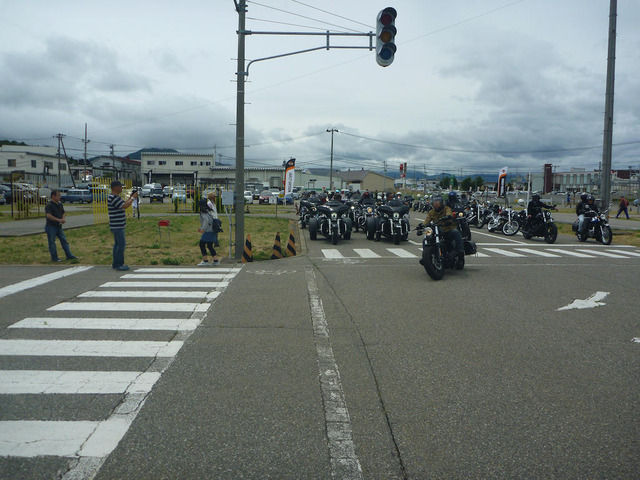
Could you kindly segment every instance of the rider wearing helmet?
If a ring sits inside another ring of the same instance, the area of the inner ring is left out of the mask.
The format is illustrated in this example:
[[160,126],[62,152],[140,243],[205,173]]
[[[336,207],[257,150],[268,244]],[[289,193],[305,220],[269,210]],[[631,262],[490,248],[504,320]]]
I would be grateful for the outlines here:
[[580,196],[581,200],[576,206],[576,213],[578,217],[578,231],[582,233],[586,230],[585,214],[589,212],[598,212],[598,208],[595,204],[595,198],[591,195],[586,194],[588,193],[582,193]]
[[526,221],[528,229],[535,228],[537,222],[540,221],[540,215],[543,208],[550,209],[555,209],[555,205],[549,205],[542,202],[539,194],[534,194],[532,198],[527,207],[527,212],[528,216]]
[[452,210],[459,211],[463,208],[462,207],[460,200],[459,200],[456,192],[454,191],[450,191],[446,202],[446,206],[450,207]]
[[[460,259],[464,259],[464,246],[462,236],[456,225],[455,220],[451,219],[444,222],[440,227],[441,230],[445,239],[454,243],[456,252],[457,252]],[[445,206],[441,195],[434,195],[431,200],[432,209],[428,212],[425,220],[425,224],[437,221],[446,216],[453,216],[453,212],[449,206]]]

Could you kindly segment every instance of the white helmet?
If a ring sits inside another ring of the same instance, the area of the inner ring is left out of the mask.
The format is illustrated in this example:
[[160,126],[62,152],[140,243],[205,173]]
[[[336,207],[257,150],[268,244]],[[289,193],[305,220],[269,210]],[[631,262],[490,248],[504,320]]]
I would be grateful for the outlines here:
[[525,205],[525,201],[523,199],[519,199],[517,203],[519,204],[517,205],[523,206]]

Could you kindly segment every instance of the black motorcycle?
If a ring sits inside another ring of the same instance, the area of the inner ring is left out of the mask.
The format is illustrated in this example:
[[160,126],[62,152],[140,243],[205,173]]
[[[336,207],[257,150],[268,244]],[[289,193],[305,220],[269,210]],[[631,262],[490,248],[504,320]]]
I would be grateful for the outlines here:
[[612,230],[607,220],[606,214],[609,210],[599,213],[592,211],[585,213],[585,231],[582,232],[578,231],[578,220],[575,221],[572,226],[572,230],[576,235],[579,242],[584,242],[589,238],[593,238],[597,241],[605,245],[611,244],[613,235]]
[[360,222],[359,220],[362,215],[362,207],[359,202],[351,201],[347,201],[346,204],[349,209],[348,215],[352,222],[354,228],[357,233],[361,227],[364,230],[363,226],[364,222]]
[[482,204],[476,202],[476,204],[468,206],[465,212],[465,217],[466,215],[468,225],[472,225],[481,230],[488,221],[489,209]]
[[348,216],[349,207],[341,202],[330,201],[317,207],[317,217],[310,218],[308,226],[309,234],[311,240],[316,240],[319,233],[332,241],[333,245],[338,244],[338,238],[341,237],[345,240],[350,239],[353,226],[352,220]]
[[309,224],[309,220],[317,215],[317,203],[306,200],[302,200],[298,211],[299,217],[299,222],[302,229],[307,228],[305,227]]
[[[419,224],[417,228],[417,232],[419,236],[424,235],[423,239],[422,256],[420,263],[425,269],[428,275],[435,280],[441,280],[444,276],[444,270],[447,268],[459,270],[463,269],[465,262],[464,257],[460,258],[455,250],[455,245],[451,242],[445,239],[440,227],[442,223],[451,219],[454,217],[446,216],[434,222],[425,225]],[[477,248],[475,242],[468,240],[463,240],[465,255],[471,255],[477,253]]]
[[546,243],[552,244],[557,240],[558,230],[554,222],[550,210],[542,210],[533,218],[530,216],[524,224],[521,229],[524,238],[529,239],[535,236],[543,237]]
[[384,204],[379,206],[376,211],[376,216],[371,216],[366,219],[366,229],[367,239],[373,239],[377,241],[383,236],[393,239],[394,243],[397,245],[402,241],[408,240],[410,230],[409,215],[409,206],[405,204],[395,205]]

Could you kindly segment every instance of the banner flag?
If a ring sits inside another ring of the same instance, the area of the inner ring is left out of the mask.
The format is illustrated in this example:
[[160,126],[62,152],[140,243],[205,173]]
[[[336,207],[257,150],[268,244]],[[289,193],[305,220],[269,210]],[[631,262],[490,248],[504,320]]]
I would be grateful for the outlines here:
[[285,166],[285,187],[284,192],[285,196],[288,195],[292,195],[293,191],[295,176],[295,158],[290,158],[292,159],[288,160]]
[[501,197],[506,197],[506,180],[508,167],[504,167],[500,170],[499,174],[498,183],[498,196]]

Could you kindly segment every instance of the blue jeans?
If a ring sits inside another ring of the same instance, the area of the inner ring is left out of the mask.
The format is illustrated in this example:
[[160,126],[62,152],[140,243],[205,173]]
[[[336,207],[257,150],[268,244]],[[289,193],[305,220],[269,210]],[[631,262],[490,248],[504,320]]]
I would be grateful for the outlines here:
[[47,235],[49,252],[53,261],[58,260],[58,257],[56,245],[56,237],[60,240],[61,245],[65,254],[68,259],[74,258],[73,254],[71,253],[69,245],[62,227],[59,227],[46,224],[45,227],[45,231]]
[[124,227],[120,229],[110,229],[114,237],[113,256],[113,260],[112,267],[117,268],[124,265],[124,253],[126,246],[125,231]]

